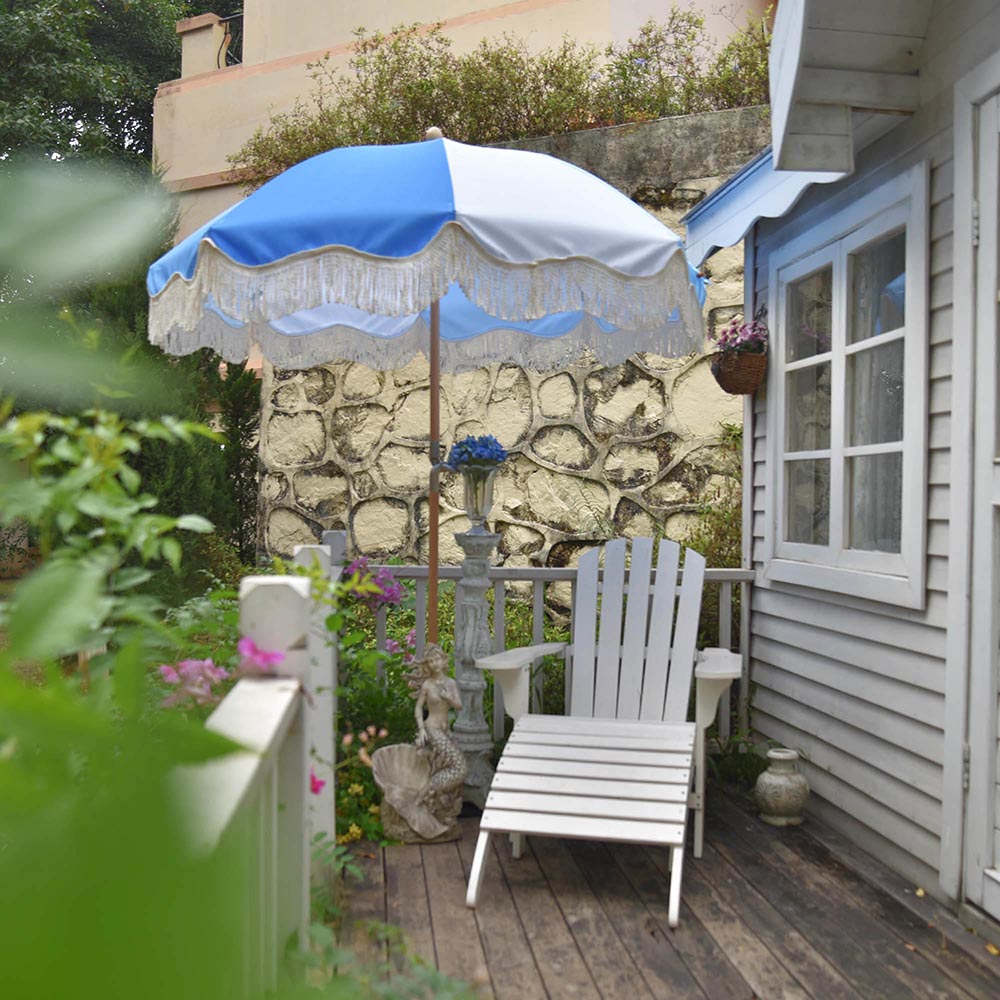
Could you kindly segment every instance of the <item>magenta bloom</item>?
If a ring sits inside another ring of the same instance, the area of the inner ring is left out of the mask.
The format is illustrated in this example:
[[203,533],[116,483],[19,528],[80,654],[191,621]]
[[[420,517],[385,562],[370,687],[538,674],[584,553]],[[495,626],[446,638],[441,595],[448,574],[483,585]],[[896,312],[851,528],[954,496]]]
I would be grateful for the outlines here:
[[268,651],[261,649],[248,637],[242,637],[237,644],[237,650],[241,657],[240,672],[249,675],[271,674],[276,666],[285,660],[285,654],[279,651]]
[[169,684],[175,685],[180,683],[181,679],[177,671],[173,666],[164,664],[158,668],[158,672],[162,680]]
[[400,644],[395,640],[390,638],[386,640],[385,647],[385,652],[392,654],[400,653],[401,648]]
[[163,708],[186,704],[189,701],[199,705],[217,704],[220,698],[213,689],[216,684],[228,677],[228,672],[223,667],[217,667],[211,659],[198,660],[188,659],[179,662],[176,666],[162,665],[159,669],[160,676],[167,683],[175,686],[175,690],[162,701]]
[[317,777],[313,768],[310,768],[310,790],[313,795],[319,795],[327,782],[324,780]]
[[406,645],[412,648],[416,646],[416,629],[414,628],[408,632],[406,639]]

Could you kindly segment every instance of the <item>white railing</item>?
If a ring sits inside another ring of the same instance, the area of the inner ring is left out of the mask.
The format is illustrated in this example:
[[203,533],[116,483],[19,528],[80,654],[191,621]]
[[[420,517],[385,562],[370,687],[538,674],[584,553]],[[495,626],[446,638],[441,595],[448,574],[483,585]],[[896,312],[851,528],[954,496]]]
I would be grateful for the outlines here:
[[[530,590],[530,597],[517,595],[512,598],[531,603],[531,643],[544,642],[547,587],[565,587],[557,603],[572,610],[575,606],[577,570],[571,567],[560,568],[536,567],[521,568],[491,567],[488,575],[493,584],[493,644],[495,653],[506,649],[506,616],[512,588],[520,585],[521,590]],[[749,728],[749,613],[753,570],[709,567],[705,574],[705,589],[718,588],[718,645],[741,653],[743,667],[741,680],[734,693],[737,698],[737,717],[740,730],[746,732]],[[426,631],[428,579],[428,566],[384,566],[398,579],[412,585],[415,599],[415,626],[418,655],[422,653]],[[532,690],[532,711],[543,711],[542,696],[545,681],[544,662],[534,672]],[[493,730],[495,738],[502,738],[505,722],[501,691],[494,690]],[[376,646],[385,650],[387,635],[387,608],[378,610],[376,621]],[[724,741],[730,736],[731,705],[722,704],[718,718],[720,739]],[[438,573],[441,581],[458,581],[462,575],[461,566],[441,566]],[[735,635],[733,610],[737,593],[743,610],[739,622],[739,634]],[[343,545],[341,532],[326,532],[323,540],[329,545]],[[383,567],[372,565],[373,572]]]
[[[240,680],[207,720],[206,727],[238,743],[244,750],[195,766],[178,768],[177,780],[195,845],[205,851],[228,851],[243,859],[243,931],[239,996],[256,997],[276,988],[281,958],[290,939],[305,947],[309,939],[311,879],[329,879],[330,872],[312,869],[311,844],[317,834],[335,837],[334,794],[334,734],[336,650],[326,637],[323,608],[314,604],[308,579],[300,577],[247,577],[240,587],[240,631],[262,649],[285,654],[275,677]],[[331,552],[327,547],[311,546],[296,554],[297,561],[308,563],[318,557],[324,572],[331,573]],[[310,771],[325,785],[313,795]]]

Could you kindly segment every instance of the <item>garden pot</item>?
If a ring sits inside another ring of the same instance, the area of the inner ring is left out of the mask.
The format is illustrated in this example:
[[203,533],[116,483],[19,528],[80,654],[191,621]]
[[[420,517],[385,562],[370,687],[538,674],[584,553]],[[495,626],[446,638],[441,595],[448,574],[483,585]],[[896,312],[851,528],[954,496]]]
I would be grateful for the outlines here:
[[488,534],[485,523],[493,504],[493,485],[498,466],[494,463],[463,465],[460,470],[463,477],[464,489],[464,504],[467,515],[471,523],[470,534]]
[[809,786],[806,778],[798,772],[797,763],[800,755],[794,749],[776,748],[768,752],[769,768],[758,777],[755,787],[755,796],[762,821],[777,826],[800,825],[803,820],[803,812],[809,793]]
[[763,381],[767,370],[767,353],[751,353],[727,351],[712,355],[711,370],[719,385],[725,392],[736,395],[753,393]]

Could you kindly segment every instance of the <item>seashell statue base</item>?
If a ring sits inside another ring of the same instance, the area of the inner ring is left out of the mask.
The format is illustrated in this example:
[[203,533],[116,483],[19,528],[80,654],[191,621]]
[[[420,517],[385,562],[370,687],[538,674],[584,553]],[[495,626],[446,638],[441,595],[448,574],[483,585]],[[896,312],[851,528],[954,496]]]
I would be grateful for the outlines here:
[[380,748],[371,755],[373,777],[382,794],[381,819],[385,837],[407,843],[436,843],[459,839],[461,831],[457,821],[462,805],[462,792],[467,773],[465,757],[451,739],[448,710],[461,708],[461,699],[455,680],[447,674],[449,663],[447,655],[437,645],[429,645],[421,659],[415,661],[407,680],[416,699],[415,708],[418,736],[415,744],[396,744]]

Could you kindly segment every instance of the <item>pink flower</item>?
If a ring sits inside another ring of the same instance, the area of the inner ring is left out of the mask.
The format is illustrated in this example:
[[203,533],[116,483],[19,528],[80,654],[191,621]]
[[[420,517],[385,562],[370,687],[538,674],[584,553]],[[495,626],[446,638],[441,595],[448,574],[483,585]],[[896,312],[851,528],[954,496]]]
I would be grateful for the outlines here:
[[372,765],[371,757],[370,756],[365,748],[360,748],[358,755],[359,760],[365,765],[371,767]]
[[406,638],[406,645],[412,648],[416,646],[416,629],[414,628],[409,631]]
[[317,777],[313,768],[310,768],[310,790],[313,795],[319,795],[327,782]]
[[176,690],[166,697],[161,704],[166,707],[184,704],[190,701],[200,705],[217,704],[221,698],[212,690],[216,684],[228,677],[228,673],[223,667],[217,667],[211,659],[200,660],[188,659],[179,662],[176,666],[162,665],[159,669],[160,676],[167,683],[175,686]]
[[384,727],[378,730],[378,737],[383,738],[387,737],[389,731]]
[[245,674],[253,675],[258,674],[272,674],[275,667],[284,661],[285,653],[278,651],[267,651],[259,648],[250,637],[242,637],[237,644],[237,650],[241,656],[240,671]]
[[172,666],[164,664],[158,668],[158,672],[162,680],[169,684],[178,685],[181,679],[176,669]]
[[400,653],[401,648],[400,644],[395,640],[390,638],[386,640],[385,647],[385,652],[392,654]]
[[367,743],[369,739],[369,734],[365,731],[361,731],[358,736],[359,740],[363,743]]
[[203,660],[185,660],[177,663],[177,673],[186,681],[196,682],[203,679],[212,684],[228,678],[228,673],[223,667],[216,667],[212,659]]
[[374,736],[376,733],[376,727],[371,724],[367,726],[367,731],[370,736]]
[[346,733],[342,738],[342,745],[346,747],[350,746],[353,742],[354,738],[353,733]]

